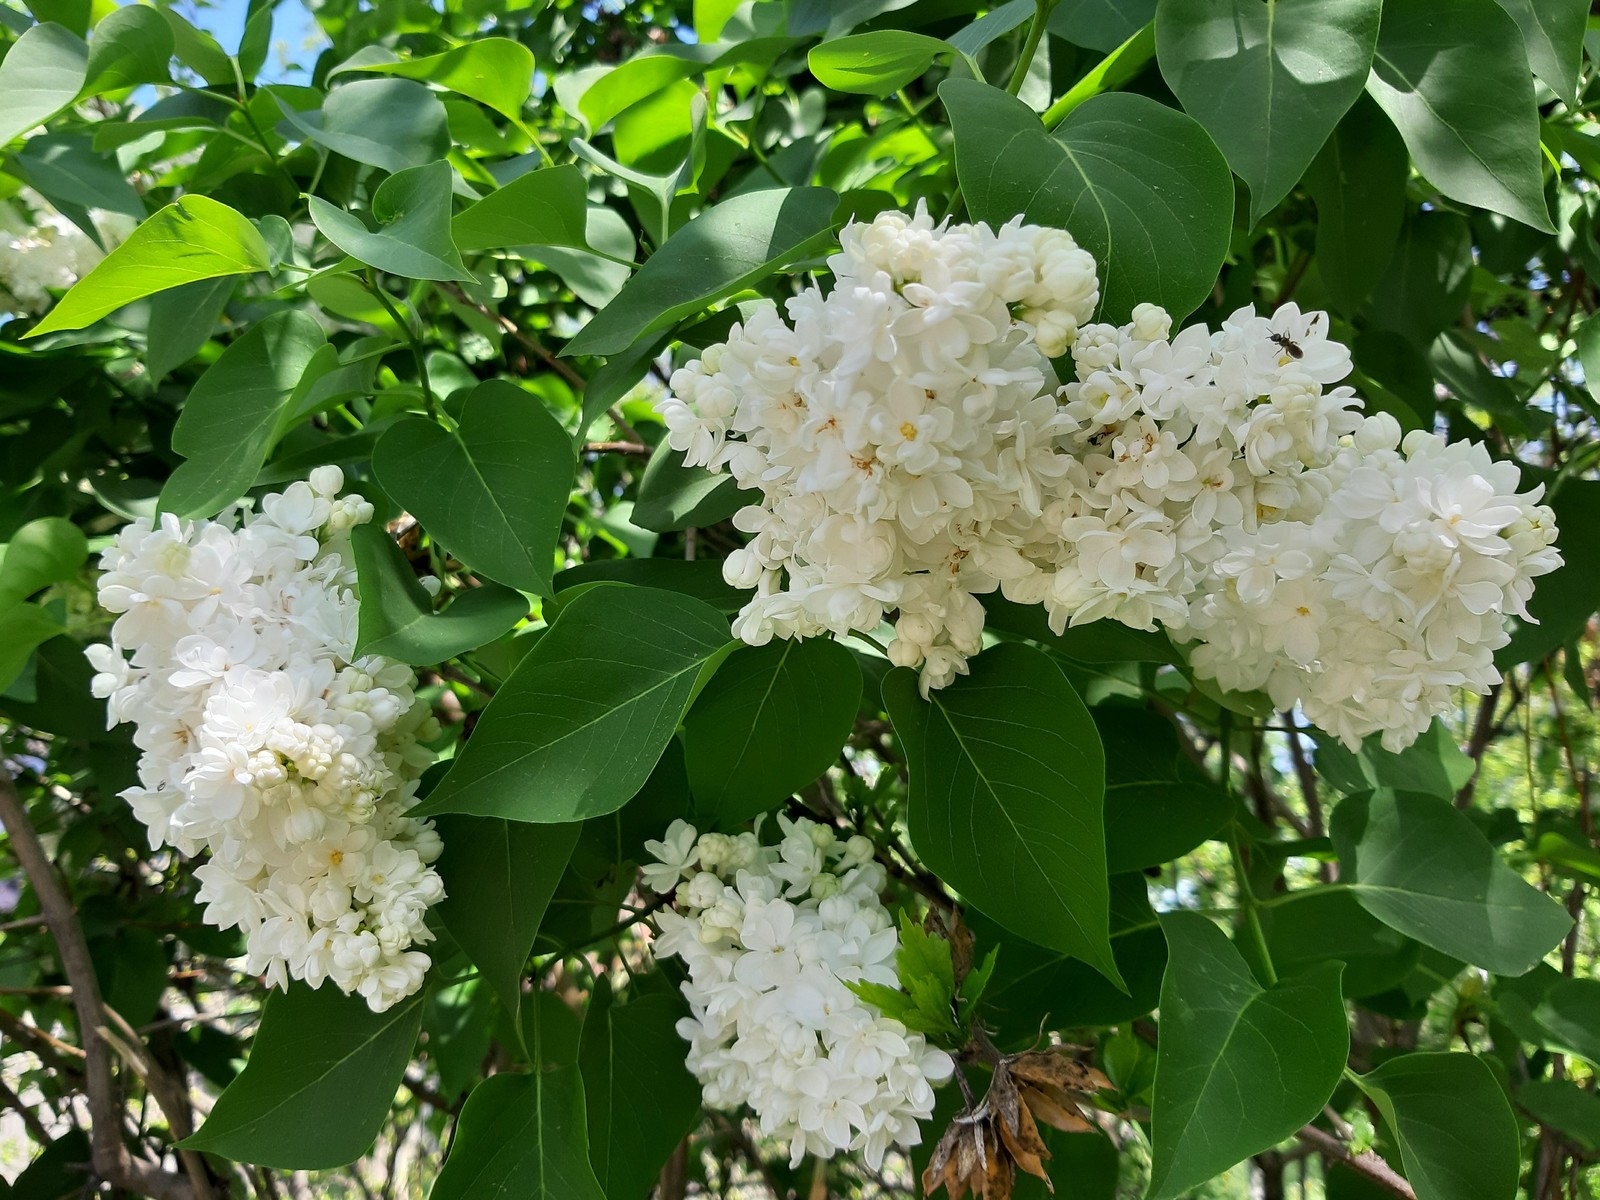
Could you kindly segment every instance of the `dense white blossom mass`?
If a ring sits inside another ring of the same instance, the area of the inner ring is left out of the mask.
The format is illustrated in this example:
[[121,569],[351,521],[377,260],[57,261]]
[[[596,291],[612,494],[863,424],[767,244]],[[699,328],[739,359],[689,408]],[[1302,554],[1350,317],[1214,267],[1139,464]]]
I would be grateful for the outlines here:
[[[102,261],[104,254],[100,244],[31,189],[22,189],[17,198],[27,209],[22,213],[14,203],[0,203],[0,309],[41,314],[55,302],[53,292],[66,290]],[[124,239],[138,222],[121,214],[93,210],[90,214],[101,239],[111,246]]]
[[[1352,745],[1371,732],[1401,748],[1451,706],[1453,689],[1488,690],[1507,613],[1526,617],[1533,579],[1560,564],[1541,488],[1520,495],[1517,465],[1491,461],[1482,446],[1402,432],[1390,416],[1361,417],[1346,347],[1328,337],[1327,315],[1286,304],[1269,318],[1241,308],[1214,331],[1198,324],[1173,335],[1167,312],[1140,304],[1126,326],[1087,325],[1099,295],[1093,259],[1065,233],[1020,224],[937,226],[922,210],[846,227],[831,292],[810,286],[779,311],[765,308],[672,377],[673,393],[658,403],[673,449],[763,495],[734,518],[752,540],[725,562],[728,583],[757,590],[733,626],[743,641],[871,631],[892,614],[891,660],[920,668],[923,692],[949,684],[982,646],[985,593],[1044,608],[1055,631],[1103,618],[1197,642],[1191,667],[1231,689],[1265,689]],[[1075,377],[1060,387],[1049,359],[1070,351]]]
[[196,871],[207,922],[246,934],[247,969],[281,988],[292,977],[318,987],[325,979],[380,1011],[417,990],[431,960],[415,948],[432,940],[424,914],[444,893],[431,865],[442,847],[431,825],[406,815],[431,754],[418,743],[439,732],[409,667],[381,656],[353,657],[358,612],[348,530],[371,519],[373,507],[358,496],[337,496],[344,483],[339,468],[323,467],[283,491],[215,521],[141,520],[126,525],[102,557],[99,602],[117,616],[110,644],[89,647],[96,695],[107,699],[110,722],[134,722],[141,784],[122,793],[148,830],[150,845],[210,856]]
[[857,997],[845,983],[864,980],[895,987],[898,935],[879,897],[887,877],[864,836],[840,841],[828,825],[778,816],[782,839],[764,847],[755,834],[702,834],[681,820],[673,821],[663,841],[646,843],[658,862],[645,869],[645,882],[656,891],[673,895],[673,905],[659,913],[655,955],[681,957],[690,977],[681,987],[693,1013],[677,1026],[690,1045],[687,1061],[710,1107],[730,1110],[749,1104],[765,1134],[789,1141],[794,1166],[808,1153],[823,1157],[858,1149],[875,1170],[891,1145],[912,1146],[920,1142],[919,1122],[933,1114],[933,1083],[947,1079],[954,1069],[951,1057]]

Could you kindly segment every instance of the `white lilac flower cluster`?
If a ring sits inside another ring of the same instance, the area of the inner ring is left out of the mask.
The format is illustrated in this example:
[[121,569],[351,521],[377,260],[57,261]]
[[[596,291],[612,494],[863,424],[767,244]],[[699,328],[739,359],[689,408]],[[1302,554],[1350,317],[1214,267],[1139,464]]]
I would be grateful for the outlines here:
[[[31,189],[23,189],[16,198],[26,206],[25,214],[9,203],[0,204],[0,309],[26,313],[42,313],[54,303],[53,292],[66,290],[101,261],[105,255],[98,243]],[[96,230],[109,246],[126,237],[137,222],[123,215],[94,210],[91,214]]]
[[890,610],[899,610],[894,660],[921,666],[924,690],[949,682],[980,647],[984,613],[974,595],[1037,572],[1029,556],[1042,537],[1045,506],[1070,461],[1056,443],[1074,427],[1050,393],[1054,380],[1048,356],[1062,354],[1099,299],[1095,262],[1067,233],[1012,222],[996,232],[983,224],[940,227],[921,210],[914,218],[893,212],[843,230],[841,252],[828,259],[836,284],[826,296],[813,286],[787,302],[790,326],[773,310],[763,310],[671,378],[673,393],[659,403],[672,448],[686,452],[686,463],[729,473],[764,498],[736,514],[735,524],[753,539],[725,562],[728,582],[757,590],[734,624],[735,635],[757,646],[773,638],[874,630]]
[[[1371,732],[1403,747],[1451,705],[1453,688],[1484,691],[1498,679],[1492,661],[1508,612],[1524,616],[1533,578],[1560,565],[1541,488],[1521,495],[1516,465],[1491,462],[1481,446],[1414,434],[1403,443],[1391,417],[1361,417],[1346,346],[1329,339],[1325,315],[1286,304],[1269,318],[1242,308],[1215,330],[1196,325],[1174,335],[1164,310],[1140,304],[1124,326],[1085,324],[1099,294],[1092,260],[1066,234],[1023,225],[938,227],[922,213],[889,213],[844,231],[830,294],[811,287],[787,303],[791,325],[764,309],[672,378],[674,394],[659,403],[673,448],[763,494],[734,521],[754,538],[724,564],[729,583],[757,590],[734,626],[746,642],[870,630],[894,613],[893,662],[920,667],[923,692],[949,683],[981,647],[984,593],[1043,607],[1054,630],[1105,618],[1199,642],[1191,665],[1228,688],[1263,688],[1352,744]],[[1075,378],[1060,388],[1047,358],[1070,350]]]
[[682,986],[693,1015],[679,1022],[679,1032],[690,1044],[686,1063],[701,1083],[706,1104],[726,1110],[749,1104],[764,1134],[789,1141],[795,1166],[808,1153],[824,1158],[845,1150],[860,1150],[875,1170],[891,1145],[906,1147],[920,1143],[919,1124],[934,1111],[932,1084],[950,1077],[954,1064],[948,1055],[858,998],[846,983],[865,980],[896,987],[897,932],[879,897],[887,875],[873,859],[871,842],[859,835],[840,842],[827,825],[779,816],[782,839],[764,847],[755,834],[701,834],[681,820],[672,822],[664,841],[646,843],[659,862],[644,869],[647,885],[675,901],[659,914],[655,955],[681,957],[690,977]]
[[415,948],[432,940],[424,914],[444,893],[432,866],[442,846],[431,824],[406,816],[430,754],[421,744],[439,731],[408,666],[380,656],[353,656],[358,607],[348,530],[371,519],[373,507],[359,496],[339,496],[344,477],[336,467],[322,467],[304,481],[216,521],[140,520],[127,525],[103,555],[99,602],[117,616],[110,644],[89,647],[96,695],[107,699],[110,722],[133,721],[141,784],[122,793],[147,828],[151,846],[210,856],[195,872],[208,923],[245,932],[248,970],[281,987],[294,977],[316,987],[326,980],[380,1012],[418,989],[431,960]]
[[1232,529],[1202,597],[1191,608],[1191,634],[1204,639],[1191,656],[1195,668],[1231,690],[1265,689],[1283,709],[1298,701],[1309,720],[1352,746],[1374,732],[1390,750],[1402,750],[1426,730],[1434,716],[1452,709],[1457,688],[1483,693],[1500,678],[1492,654],[1509,640],[1502,615],[1511,612],[1531,621],[1526,606],[1535,578],[1560,565],[1551,510],[1537,503],[1543,488],[1518,495],[1519,472],[1514,462],[1493,462],[1481,443],[1451,442],[1419,430],[1403,437],[1393,419],[1381,414],[1367,419],[1321,474],[1331,493],[1315,517],[1263,525],[1253,537]]

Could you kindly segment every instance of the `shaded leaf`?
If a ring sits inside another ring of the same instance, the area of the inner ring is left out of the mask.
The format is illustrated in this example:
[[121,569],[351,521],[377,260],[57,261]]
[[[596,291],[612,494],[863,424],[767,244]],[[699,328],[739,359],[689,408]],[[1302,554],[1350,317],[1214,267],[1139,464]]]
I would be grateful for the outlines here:
[[675,1028],[678,1020],[687,1014],[685,1005],[674,992],[657,992],[634,996],[625,1006],[616,1004],[609,984],[602,976],[588,1005],[580,1042],[578,1064],[583,1078],[591,1164],[608,1200],[646,1200],[669,1156],[700,1116],[701,1086],[684,1065],[685,1045]]
[[1349,1050],[1349,1035],[1339,983],[1342,966],[1333,962],[1265,988],[1258,982],[1235,947],[1208,917],[1175,911],[1160,918],[1171,951],[1161,996],[1161,1032],[1154,1089],[1151,1171],[1147,1200],[1170,1200],[1288,1137],[1319,1113],[1339,1082]]
[[565,355],[609,355],[628,349],[636,340],[758,280],[820,247],[830,231],[838,196],[824,187],[762,190],[733,196],[709,208],[673,234],[624,286],[618,296],[566,345]]
[[898,667],[885,679],[884,698],[906,752],[910,778],[909,830],[915,850],[927,865],[979,909],[1015,933],[1041,945],[1083,958],[1116,983],[1122,983],[1109,945],[1109,907],[1103,819],[1104,760],[1094,723],[1060,668],[1042,653],[1017,644],[1000,644],[973,659],[971,675],[920,700],[914,671]]
[[452,170],[447,162],[439,161],[393,173],[379,185],[371,200],[371,214],[378,227],[371,231],[359,218],[313,195],[307,199],[311,218],[323,235],[348,254],[377,269],[407,278],[438,280],[472,280],[451,237],[451,202]]
[[1376,1106],[1397,1141],[1406,1177],[1420,1200],[1502,1200],[1516,1193],[1519,1173],[1519,1131],[1506,1096],[1490,1068],[1475,1056],[1463,1053],[1413,1053],[1390,1059],[1356,1081]]
[[211,516],[249,490],[268,454],[282,410],[294,393],[315,353],[326,343],[321,328],[313,318],[302,312],[288,310],[265,318],[232,343],[192,388],[172,434],[172,448],[187,458],[170,477],[161,492],[161,508],[183,517]]
[[490,582],[460,591],[442,612],[434,612],[434,599],[422,586],[406,557],[383,527],[369,523],[350,531],[361,597],[356,655],[380,654],[411,665],[434,665],[495,640],[528,615],[529,603],[519,592]]
[[1576,104],[1582,64],[1584,35],[1590,4],[1585,0],[1497,0],[1514,19],[1522,32],[1524,44],[1532,71],[1570,107]]
[[370,1148],[390,1109],[412,1053],[421,1021],[424,994],[413,995],[382,1013],[373,1013],[359,996],[344,996],[330,984],[315,990],[297,982],[287,990],[268,994],[245,1069],[221,1095],[201,1128],[181,1145],[247,1163],[294,1170],[330,1168],[354,1161]]
[[1330,829],[1341,863],[1340,878],[1369,912],[1389,926],[1444,953],[1503,975],[1519,975],[1531,969],[1566,933],[1572,921],[1554,900],[1535,889],[1512,870],[1471,822],[1447,800],[1405,792],[1382,790],[1345,799],[1334,811]]
[[1386,0],[1369,89],[1402,134],[1419,171],[1448,197],[1509,216],[1542,231],[1554,232],[1543,196],[1537,108],[1518,24],[1493,0],[1458,0],[1445,7],[1428,0]]
[[280,94],[274,93],[287,122],[304,137],[350,159],[395,173],[445,158],[451,146],[446,112],[438,97],[422,84],[403,79],[356,80],[333,89],[319,110],[297,112]]
[[1029,107],[999,89],[971,80],[949,79],[938,90],[950,114],[956,140],[956,167],[972,217],[998,224],[1020,214],[1032,222],[1066,229],[1094,255],[1101,274],[1100,320],[1124,322],[1138,302],[1159,303],[1180,320],[1207,298],[1227,251],[1232,222],[1233,185],[1226,161],[1202,128],[1189,117],[1145,97],[1120,92],[1097,96],[1076,107],[1054,134],[1047,134]]
[[1386,271],[1399,237],[1405,209],[1405,185],[1409,172],[1409,158],[1403,141],[1387,117],[1369,97],[1362,96],[1344,116],[1308,170],[1305,183],[1317,206],[1316,260],[1322,280],[1342,313],[1354,314]]
[[729,646],[726,620],[699,601],[654,589],[610,585],[591,588],[571,601],[499,689],[452,768],[417,813],[467,812],[540,823],[558,823],[616,811],[639,791],[676,730],[703,669]]
[[836,763],[853,726],[862,691],[861,673],[846,647],[828,638],[778,639],[761,647],[739,647],[724,661],[683,720],[686,760],[697,812],[715,817],[724,829],[774,807]]
[[549,594],[556,545],[576,465],[571,439],[537,397],[506,380],[480,382],[461,405],[458,426],[450,431],[427,417],[406,416],[384,433],[373,450],[373,470],[388,493],[418,518],[429,533],[475,570],[524,591]]
[[446,896],[437,909],[439,919],[491,987],[514,1024],[520,1029],[522,976],[550,900],[558,886],[578,838],[579,824],[531,825],[483,816],[443,815],[435,820],[444,848],[436,867],[444,884]]
[[582,1083],[575,1068],[569,1066],[526,1074],[499,1073],[484,1080],[469,1095],[461,1113],[451,1150],[430,1193],[430,1200],[609,1200],[599,1184],[586,1154],[587,1138]]
[[730,517],[741,508],[760,501],[760,493],[752,489],[741,489],[731,475],[724,473],[715,474],[702,467],[689,467],[684,464],[685,454],[670,447],[663,441],[654,450],[640,480],[632,520],[642,528],[662,532],[715,524]]
[[1284,0],[1264,5],[1255,0],[1162,0],[1156,22],[1158,56],[1163,75],[1188,112],[1203,125],[1251,192],[1249,223],[1253,227],[1295,184],[1366,84],[1378,33],[1381,0]]

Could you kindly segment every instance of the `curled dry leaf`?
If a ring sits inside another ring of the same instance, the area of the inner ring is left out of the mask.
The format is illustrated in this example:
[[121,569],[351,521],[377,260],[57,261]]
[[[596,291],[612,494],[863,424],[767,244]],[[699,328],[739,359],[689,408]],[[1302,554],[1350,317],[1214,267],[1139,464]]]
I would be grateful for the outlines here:
[[1072,1057],[1073,1047],[1061,1046],[1004,1057],[995,1063],[990,1088],[981,1102],[957,1115],[940,1140],[921,1179],[925,1196],[944,1186],[951,1200],[970,1194],[982,1200],[1010,1200],[1018,1168],[1041,1179],[1054,1192],[1044,1164],[1051,1156],[1038,1128],[1039,1121],[1064,1132],[1092,1132],[1098,1128],[1081,1107],[1091,1093],[1111,1086],[1102,1073]]
[[1012,1161],[1004,1151],[996,1132],[993,1115],[986,1100],[975,1108],[959,1114],[951,1123],[937,1145],[922,1178],[924,1195],[930,1195],[941,1186],[945,1187],[951,1200],[960,1200],[969,1193],[982,1200],[1009,1200],[1013,1193],[1015,1173]]

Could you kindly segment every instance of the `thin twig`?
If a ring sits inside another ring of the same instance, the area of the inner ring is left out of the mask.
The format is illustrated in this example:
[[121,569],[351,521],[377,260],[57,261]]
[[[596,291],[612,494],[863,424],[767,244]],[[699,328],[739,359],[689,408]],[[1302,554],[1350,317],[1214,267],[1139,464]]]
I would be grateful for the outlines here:
[[39,1146],[46,1146],[53,1140],[34,1111],[0,1078],[0,1104],[15,1111],[21,1118],[30,1135]]
[[1412,1186],[1379,1156],[1370,1150],[1357,1153],[1338,1138],[1314,1126],[1309,1125],[1297,1132],[1296,1137],[1313,1147],[1325,1157],[1338,1161],[1403,1200],[1417,1200]]
[[102,1022],[102,1002],[98,981],[80,924],[50,860],[32,826],[9,774],[0,770],[0,823],[6,830],[11,849],[32,886],[57,947],[62,969],[72,990],[84,1052],[86,1087],[91,1118],[91,1154],[94,1171],[111,1185],[160,1200],[198,1200],[188,1179],[152,1163],[133,1160],[121,1136],[121,1105],[112,1068],[110,1046],[96,1033]]
[[[115,1049],[127,1064],[139,1077],[162,1110],[174,1139],[180,1141],[194,1133],[193,1115],[187,1092],[187,1081],[175,1077],[149,1053],[144,1041],[128,1022],[107,1003],[102,1008],[107,1020],[116,1030],[101,1025],[96,1032]],[[181,1149],[177,1151],[197,1200],[210,1200],[214,1195],[203,1158],[195,1152]]]

